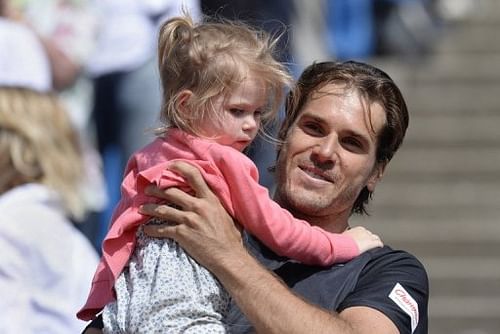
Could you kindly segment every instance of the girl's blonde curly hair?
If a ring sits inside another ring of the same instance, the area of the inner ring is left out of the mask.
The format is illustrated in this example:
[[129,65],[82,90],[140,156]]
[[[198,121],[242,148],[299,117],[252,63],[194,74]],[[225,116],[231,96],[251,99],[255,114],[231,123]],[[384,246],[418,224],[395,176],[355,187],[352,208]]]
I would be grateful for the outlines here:
[[[292,79],[285,65],[275,59],[276,45],[279,37],[273,37],[262,31],[241,22],[218,19],[214,21],[206,20],[200,23],[194,23],[189,15],[170,19],[161,26],[159,34],[158,49],[159,72],[163,89],[163,99],[161,118],[165,126],[159,133],[163,132],[169,127],[175,127],[196,135],[198,134],[197,121],[210,117],[219,117],[212,106],[218,96],[226,96],[242,82],[249,72],[263,82],[268,96],[267,106],[262,115],[264,124],[276,119],[287,87],[291,85]],[[187,103],[190,114],[180,113],[177,105],[182,90],[190,90],[193,94]]]

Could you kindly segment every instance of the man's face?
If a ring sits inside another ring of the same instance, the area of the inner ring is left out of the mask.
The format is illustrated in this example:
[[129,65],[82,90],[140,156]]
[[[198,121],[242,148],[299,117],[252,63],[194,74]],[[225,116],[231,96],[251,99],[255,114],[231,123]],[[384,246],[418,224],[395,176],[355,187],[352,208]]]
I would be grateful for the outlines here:
[[383,173],[383,166],[376,163],[376,136],[386,122],[385,113],[380,104],[374,103],[368,106],[356,90],[345,90],[343,86],[331,84],[322,88],[311,96],[302,109],[301,113],[291,128],[277,163],[277,182],[276,199],[297,216],[308,220],[314,224],[319,224],[328,229],[328,222],[332,223],[333,231],[339,220],[346,224],[353,204],[361,190],[366,186],[372,192]]

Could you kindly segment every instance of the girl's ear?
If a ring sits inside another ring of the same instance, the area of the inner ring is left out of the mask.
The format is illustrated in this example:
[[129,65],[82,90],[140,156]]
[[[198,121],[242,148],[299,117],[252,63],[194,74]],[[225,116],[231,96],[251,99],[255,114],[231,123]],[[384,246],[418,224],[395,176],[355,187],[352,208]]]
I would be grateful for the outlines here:
[[376,186],[378,183],[382,178],[384,174],[386,166],[387,166],[387,162],[381,162],[377,163],[371,175],[368,180],[367,185],[366,185],[369,191],[372,192],[374,191]]
[[193,92],[189,90],[185,89],[180,92],[177,99],[176,108],[182,113],[188,112],[187,108],[189,99],[193,96]]

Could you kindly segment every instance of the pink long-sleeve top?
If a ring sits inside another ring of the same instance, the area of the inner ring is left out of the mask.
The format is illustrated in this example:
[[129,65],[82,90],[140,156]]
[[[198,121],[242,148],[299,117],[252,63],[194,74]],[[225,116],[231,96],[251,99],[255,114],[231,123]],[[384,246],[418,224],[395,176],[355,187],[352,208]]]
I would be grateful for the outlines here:
[[184,179],[168,169],[168,165],[174,160],[184,160],[196,166],[201,172],[205,180],[217,195],[225,208],[233,218],[243,225],[245,229],[255,236],[276,253],[307,264],[324,265],[348,261],[359,254],[359,250],[353,239],[346,235],[329,233],[302,220],[296,219],[286,210],[270,199],[267,189],[259,184],[257,168],[251,160],[233,148],[195,137],[176,129],[171,129],[165,136],[157,139],[133,155],[127,165],[121,188],[122,196],[114,212],[110,228],[102,246],[103,255],[94,276],[87,302],[77,315],[81,320],[91,320],[107,304],[115,299],[114,288],[115,281],[127,263],[135,247],[136,232],[139,226],[147,221],[148,217],[141,215],[138,211],[139,206],[146,203],[158,202],[158,199],[146,196],[143,189],[152,183],[162,187],[185,186]]

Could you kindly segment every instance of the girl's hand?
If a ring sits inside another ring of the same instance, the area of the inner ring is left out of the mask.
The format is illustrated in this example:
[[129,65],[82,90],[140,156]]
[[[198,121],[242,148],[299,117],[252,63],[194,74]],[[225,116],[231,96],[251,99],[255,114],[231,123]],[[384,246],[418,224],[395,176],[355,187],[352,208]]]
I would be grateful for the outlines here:
[[353,238],[356,243],[361,254],[371,249],[383,246],[383,243],[378,235],[374,234],[365,228],[361,226],[357,226],[342,233],[348,235]]

